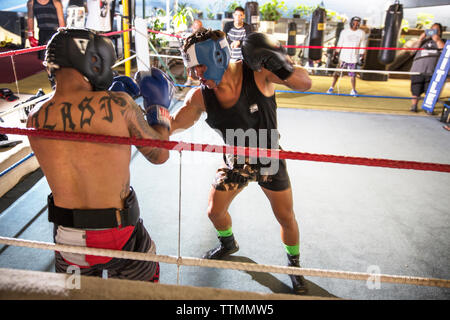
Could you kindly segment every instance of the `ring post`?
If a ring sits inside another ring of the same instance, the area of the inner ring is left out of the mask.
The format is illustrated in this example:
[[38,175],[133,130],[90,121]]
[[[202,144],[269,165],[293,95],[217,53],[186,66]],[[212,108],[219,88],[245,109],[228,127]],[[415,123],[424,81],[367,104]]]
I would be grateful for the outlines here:
[[[123,26],[123,30],[129,30],[130,27],[129,22],[129,5],[128,0],[123,0],[123,11],[124,15]],[[130,33],[128,33],[132,31],[125,31],[124,34],[124,59],[126,59],[131,56],[130,55]],[[130,77],[131,73],[131,60],[130,62],[129,60],[125,62],[125,75],[129,77]]]
[[147,21],[139,17],[134,19],[135,29],[135,43],[136,49],[137,71],[151,71],[150,64],[149,43],[147,27]]

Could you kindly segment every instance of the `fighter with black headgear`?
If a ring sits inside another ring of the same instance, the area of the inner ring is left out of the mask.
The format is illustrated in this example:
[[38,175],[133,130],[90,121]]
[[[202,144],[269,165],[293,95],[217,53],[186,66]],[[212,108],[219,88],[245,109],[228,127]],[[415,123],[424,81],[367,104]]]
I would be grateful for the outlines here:
[[[262,34],[254,33],[247,36],[242,45],[244,61],[231,62],[228,44],[224,32],[209,30],[193,34],[187,39],[182,51],[186,65],[201,82],[201,87],[192,88],[187,94],[183,105],[173,117],[171,123],[171,133],[191,127],[205,111],[207,115],[206,121],[210,127],[220,133],[226,144],[231,145],[279,149],[275,92],[275,84],[282,84],[295,90],[308,90],[312,84],[306,70],[292,64],[282,47]],[[299,266],[299,231],[293,208],[292,192],[285,160],[224,155],[224,165],[217,170],[216,177],[209,194],[208,216],[216,229],[220,243],[218,247],[211,249],[202,256],[207,259],[221,259],[237,251],[239,247],[233,235],[231,218],[228,209],[233,199],[252,181],[257,182],[271,203],[273,211],[281,227],[281,238],[288,256],[288,266]],[[291,276],[295,293],[303,293],[307,290],[304,278],[300,276]],[[259,235],[254,235],[256,241]]]
[[94,91],[99,91],[108,89],[111,85],[113,81],[113,73],[111,66],[116,62],[116,55],[111,40],[106,37],[98,35],[85,29],[65,29],[61,28],[52,38],[47,47],[44,65],[47,67],[50,77],[54,77],[55,71],[61,68],[74,68],[83,75],[86,80],[90,82]]
[[[156,248],[142,221],[136,195],[130,184],[130,170],[131,146],[125,145],[91,143],[29,137],[31,146],[44,173],[51,190],[48,200],[48,220],[54,224],[54,239],[56,243],[71,245],[141,252],[155,252]],[[149,106],[167,104],[171,96],[153,101],[149,90],[162,92],[173,84],[158,75],[147,81],[146,88],[140,88],[130,77],[121,76],[113,79],[112,66],[116,59],[113,46],[110,40],[85,29],[60,29],[47,44],[46,63],[49,74],[55,78],[56,88],[54,95],[47,101],[36,105],[30,112],[27,122],[29,128],[130,137],[158,139],[168,139],[169,131],[164,122],[158,123],[151,115],[146,118],[143,110],[136,104],[131,96],[145,94]],[[101,276],[106,269],[110,278],[121,278],[156,282],[159,277],[159,263],[137,261],[62,252],[55,252],[55,271],[66,272],[69,266],[78,266],[82,275]],[[167,150],[150,147],[136,147],[153,164],[165,163],[169,155]]]

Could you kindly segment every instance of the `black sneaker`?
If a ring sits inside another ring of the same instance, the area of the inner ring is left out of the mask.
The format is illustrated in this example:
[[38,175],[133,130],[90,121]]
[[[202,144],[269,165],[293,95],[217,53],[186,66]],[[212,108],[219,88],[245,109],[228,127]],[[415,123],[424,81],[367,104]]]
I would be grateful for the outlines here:
[[[290,278],[292,283],[294,293],[297,294],[304,294],[307,292],[307,288],[306,281],[304,277],[300,275],[289,275]],[[296,267],[300,268],[299,257],[299,255],[294,255],[287,254],[288,260],[288,266],[291,267]]]
[[412,112],[418,112],[417,105],[412,105],[411,109],[409,110]]
[[210,250],[204,254],[202,258],[205,259],[221,259],[238,251],[239,247],[237,242],[234,238],[234,234],[230,236],[226,237],[218,237],[220,241],[220,245],[219,246],[215,248]]

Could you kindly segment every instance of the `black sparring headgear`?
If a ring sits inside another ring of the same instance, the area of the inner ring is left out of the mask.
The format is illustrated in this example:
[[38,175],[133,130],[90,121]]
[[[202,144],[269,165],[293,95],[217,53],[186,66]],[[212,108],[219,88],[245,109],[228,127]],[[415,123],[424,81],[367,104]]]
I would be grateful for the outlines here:
[[353,22],[356,21],[357,21],[361,24],[362,19],[360,17],[356,16],[355,16],[351,18],[350,23],[350,27],[354,26],[353,25]]
[[53,36],[47,45],[45,60],[45,64],[49,70],[51,78],[56,70],[64,67],[73,68],[80,72],[90,83],[95,91],[100,91],[108,89],[112,83],[113,79],[113,72],[111,67],[116,61],[116,54],[111,40],[86,29],[72,29],[60,28]]

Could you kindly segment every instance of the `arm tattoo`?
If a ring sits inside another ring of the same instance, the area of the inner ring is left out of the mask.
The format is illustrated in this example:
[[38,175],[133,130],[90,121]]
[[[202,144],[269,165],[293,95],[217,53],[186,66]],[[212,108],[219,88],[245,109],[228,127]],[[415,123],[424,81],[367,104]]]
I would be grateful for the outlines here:
[[117,104],[121,107],[126,107],[127,104],[125,99],[121,97],[116,94],[112,93],[114,92],[107,91],[107,93],[110,98],[113,102]]
[[[129,130],[130,136],[135,137],[139,139],[144,138],[148,136],[153,139],[158,139],[161,137],[153,130],[151,130],[149,126],[144,117],[142,109],[133,101],[126,110],[125,119],[127,121]],[[142,154],[151,162],[156,161],[159,157],[161,150],[158,148],[141,147],[137,147]]]
[[[148,150],[149,147],[136,146],[139,150],[149,161],[153,162],[157,160],[160,154],[160,149],[152,147]],[[144,138],[143,137],[141,132],[140,129],[135,126],[134,123],[130,122],[129,125],[130,136],[140,139]]]

